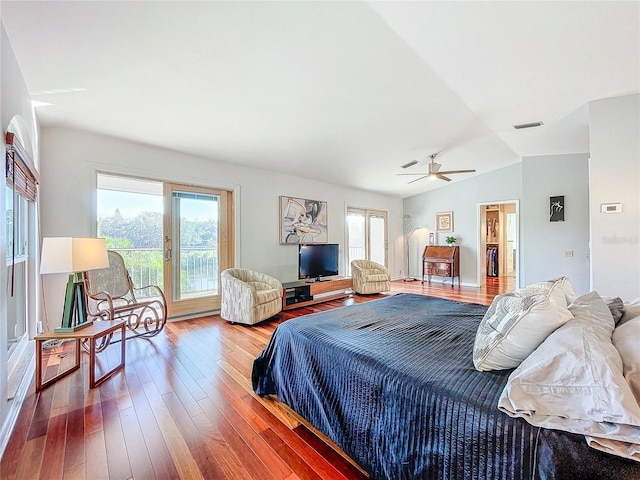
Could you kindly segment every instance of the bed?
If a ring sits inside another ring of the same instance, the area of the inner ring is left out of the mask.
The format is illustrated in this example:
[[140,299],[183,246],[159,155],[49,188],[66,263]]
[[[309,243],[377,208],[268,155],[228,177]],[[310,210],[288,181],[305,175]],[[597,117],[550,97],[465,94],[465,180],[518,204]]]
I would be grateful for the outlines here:
[[314,314],[287,321],[278,326],[266,348],[254,361],[252,377],[253,387],[257,395],[274,395],[334,442],[375,479],[445,478],[456,479],[542,479],[601,478],[640,479],[640,463],[598,451],[587,446],[583,435],[537,427],[520,418],[513,418],[498,410],[497,405],[512,370],[481,372],[475,369],[471,358],[478,326],[487,310],[486,306],[411,294],[398,295]]

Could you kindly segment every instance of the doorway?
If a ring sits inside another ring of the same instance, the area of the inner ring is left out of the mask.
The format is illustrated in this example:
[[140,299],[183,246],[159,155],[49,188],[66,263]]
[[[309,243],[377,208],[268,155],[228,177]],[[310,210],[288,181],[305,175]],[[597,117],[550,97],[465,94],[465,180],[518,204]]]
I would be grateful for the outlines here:
[[165,182],[164,187],[164,202],[165,206],[163,247],[165,264],[164,275],[165,292],[170,316],[174,318],[201,313],[220,308],[221,299],[220,274],[223,270],[231,266],[229,246],[230,229],[230,191]]
[[519,201],[515,200],[478,204],[479,211],[478,272],[478,285],[480,286],[492,283],[499,284],[506,292],[519,288]]

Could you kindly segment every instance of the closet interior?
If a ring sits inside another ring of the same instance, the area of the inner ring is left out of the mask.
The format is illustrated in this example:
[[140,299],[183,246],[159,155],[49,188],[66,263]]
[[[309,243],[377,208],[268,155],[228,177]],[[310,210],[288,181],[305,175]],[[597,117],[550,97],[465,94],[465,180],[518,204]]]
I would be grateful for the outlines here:
[[485,205],[482,212],[483,220],[482,242],[485,255],[484,267],[486,278],[494,278],[502,276],[509,277],[515,277],[516,271],[516,205],[511,203]]

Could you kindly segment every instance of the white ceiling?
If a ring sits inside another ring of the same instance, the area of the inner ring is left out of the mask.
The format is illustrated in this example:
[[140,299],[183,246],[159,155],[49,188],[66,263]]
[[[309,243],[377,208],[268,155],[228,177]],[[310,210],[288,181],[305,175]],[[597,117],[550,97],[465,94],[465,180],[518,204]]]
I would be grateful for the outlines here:
[[[353,2],[262,2],[0,1],[0,14],[33,99],[53,105],[36,108],[41,125],[65,125],[223,161],[253,166],[342,185],[406,197],[446,183],[423,180],[408,185],[409,178],[395,175],[405,171],[426,171],[426,166],[399,168],[412,159],[424,161],[436,151],[443,170],[476,168],[479,174],[520,161],[522,156],[588,151],[588,101],[640,92],[640,1]],[[511,125],[543,120],[542,128],[515,131]],[[459,182],[474,174],[461,174],[451,178]]]

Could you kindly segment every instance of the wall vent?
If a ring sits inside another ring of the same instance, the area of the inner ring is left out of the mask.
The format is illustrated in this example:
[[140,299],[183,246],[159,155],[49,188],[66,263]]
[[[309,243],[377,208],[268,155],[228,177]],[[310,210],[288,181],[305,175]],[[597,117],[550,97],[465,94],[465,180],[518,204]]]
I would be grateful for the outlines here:
[[403,168],[405,169],[412,166],[417,164],[418,162],[417,160],[413,160],[401,166],[401,168]]
[[542,121],[537,121],[539,122],[534,122],[521,124],[513,125],[514,130],[515,129],[521,129],[537,127],[544,125]]

